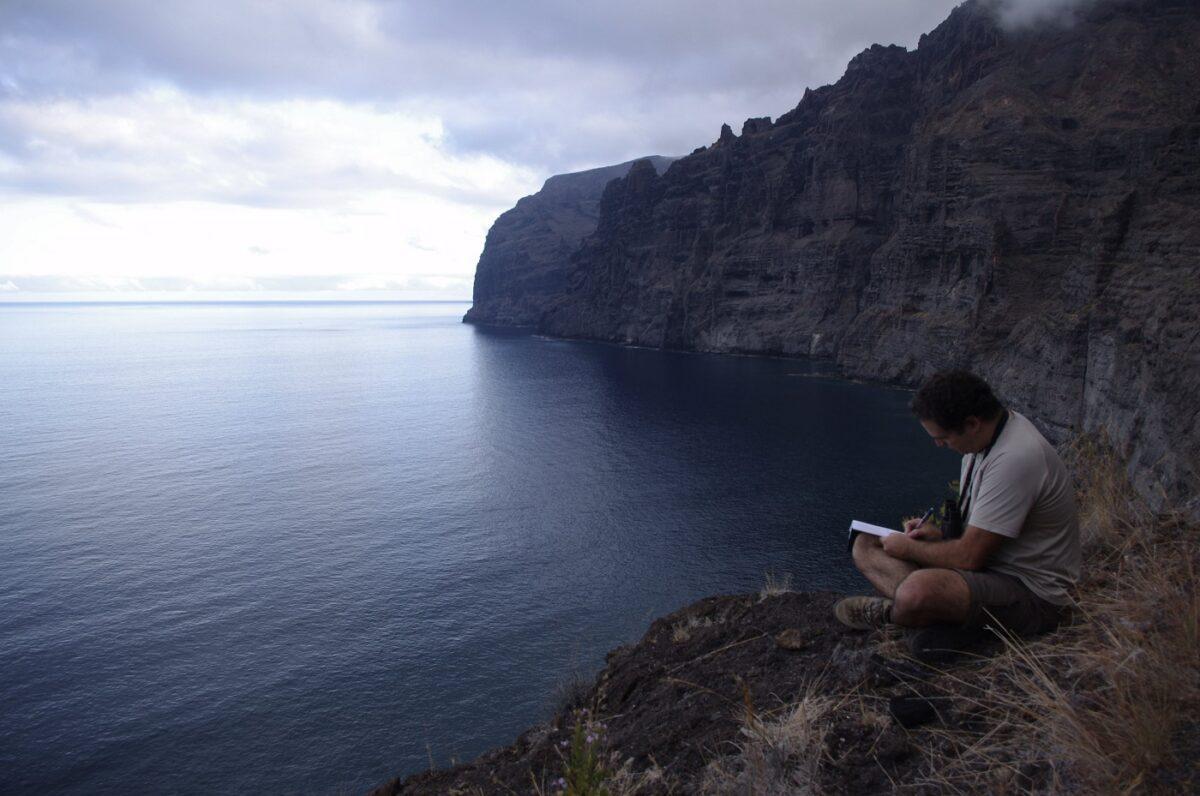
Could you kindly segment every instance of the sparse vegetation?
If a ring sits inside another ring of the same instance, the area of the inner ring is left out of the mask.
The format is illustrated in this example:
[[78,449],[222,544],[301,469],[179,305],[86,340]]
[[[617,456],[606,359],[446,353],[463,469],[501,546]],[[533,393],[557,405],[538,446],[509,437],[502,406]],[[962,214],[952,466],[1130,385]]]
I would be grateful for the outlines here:
[[586,709],[577,714],[571,739],[562,743],[568,744],[563,776],[555,783],[566,796],[607,796],[610,792],[604,783],[610,774],[605,765],[601,736],[605,727],[592,720]]
[[818,679],[811,682],[807,690],[798,700],[769,715],[759,715],[747,697],[741,733],[744,737],[733,754],[710,761],[700,785],[700,792],[713,795],[735,793],[762,794],[806,794],[819,792],[816,784],[818,768],[826,758],[825,737],[829,727],[828,719],[838,700],[823,693],[822,682]]
[[560,715],[580,709],[586,705],[588,694],[592,685],[592,680],[577,669],[572,669],[568,675],[556,685],[554,690],[552,711],[554,715]]
[[1129,485],[1119,461],[1102,441],[1086,440],[1074,446],[1070,456],[1079,479],[1080,510],[1086,550],[1085,579],[1078,592],[1078,621],[1050,637],[1029,641],[1005,637],[1002,653],[966,672],[947,676],[960,709],[973,720],[964,727],[928,731],[927,753],[930,783],[958,791],[1006,787],[1048,789],[1055,792],[1127,792],[1141,788],[1171,788],[1174,780],[1192,776],[1182,769],[1195,763],[1177,758],[1178,737],[1200,708],[1200,599],[1197,595],[1197,528],[1173,516],[1152,516]]
[[767,572],[765,575],[765,581],[759,593],[760,601],[792,591],[792,577],[790,573],[785,574],[781,577],[772,572]]
[[[1079,586],[1076,622],[1049,636],[1029,641],[1005,636],[998,654],[934,676],[958,721],[915,730],[909,739],[924,757],[922,784],[950,792],[1040,791],[1078,793],[1125,793],[1140,789],[1173,790],[1195,783],[1195,753],[1180,753],[1180,737],[1191,737],[1200,711],[1200,597],[1196,594],[1200,555],[1197,528],[1177,516],[1152,514],[1129,484],[1122,465],[1103,440],[1085,439],[1073,444],[1067,455],[1077,476],[1085,559],[1085,581]],[[748,709],[741,732],[745,737],[734,753],[713,760],[704,774],[704,791],[711,793],[818,793],[818,767],[830,760],[825,737],[836,709],[844,712],[852,694],[839,698],[823,692],[815,681],[798,701],[768,717]],[[859,724],[881,730],[891,719],[858,694]],[[900,654],[896,634],[880,632],[879,652],[892,659]],[[769,575],[759,601],[788,588]]]
[[[482,763],[455,783],[487,793],[533,790],[541,796],[560,794],[768,793],[807,794],[826,792],[1064,793],[1197,792],[1200,747],[1200,600],[1196,591],[1200,560],[1200,527],[1180,516],[1154,513],[1138,498],[1104,440],[1081,440],[1065,456],[1076,475],[1085,551],[1084,580],[1077,589],[1077,620],[1048,636],[1032,640],[998,637],[996,654],[967,660],[939,672],[908,658],[908,637],[893,626],[868,634],[845,634],[827,614],[833,595],[790,593],[790,579],[770,575],[759,594],[708,598],[653,626],[639,645],[617,650],[595,684],[573,676],[575,699],[543,731],[533,730],[505,753],[510,774],[500,777],[495,760]],[[808,643],[797,645],[779,641],[790,631]],[[663,765],[646,756],[651,747]]]
[[573,728],[570,739],[560,741],[560,757],[562,761],[562,775],[545,788],[535,784],[535,791],[541,796],[556,794],[563,796],[636,796],[648,789],[658,792],[669,791],[662,771],[655,765],[642,772],[634,772],[632,759],[620,760],[619,754],[606,748],[605,737],[606,727],[587,710],[575,711]]
[[689,615],[686,619],[672,624],[672,640],[679,644],[690,640],[694,630],[711,627],[724,623],[724,617],[719,617]]

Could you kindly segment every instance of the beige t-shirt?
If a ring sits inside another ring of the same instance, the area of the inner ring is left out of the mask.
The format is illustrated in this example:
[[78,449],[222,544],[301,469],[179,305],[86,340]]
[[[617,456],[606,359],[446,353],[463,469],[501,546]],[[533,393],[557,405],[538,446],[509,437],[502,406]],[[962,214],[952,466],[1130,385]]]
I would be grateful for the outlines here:
[[970,454],[963,457],[960,479],[965,478],[971,459],[977,459],[964,523],[1008,538],[987,561],[985,569],[1016,577],[1038,596],[1049,602],[1060,605],[1071,603],[1067,590],[1080,578],[1081,557],[1077,513],[1070,476],[1056,451],[1029,420],[1012,410],[1009,419],[996,443],[986,455]]

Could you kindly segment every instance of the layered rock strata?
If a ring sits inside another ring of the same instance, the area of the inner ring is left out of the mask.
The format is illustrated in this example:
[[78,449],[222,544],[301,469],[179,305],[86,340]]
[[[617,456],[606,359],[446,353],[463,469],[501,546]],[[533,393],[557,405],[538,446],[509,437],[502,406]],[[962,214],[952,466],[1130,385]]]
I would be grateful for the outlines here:
[[1079,432],[1104,432],[1127,459],[1138,487],[1162,506],[1187,503],[1194,512],[1200,461],[1200,326],[1200,48],[1200,4],[1183,0],[1111,0],[1085,5],[1074,24],[1006,30],[989,3],[969,1],[911,50],[876,45],[855,57],[838,83],[806,92],[798,107],[775,120],[749,119],[738,136],[726,125],[715,143],[675,162],[662,174],[643,161],[606,187],[597,224],[572,253],[567,243],[534,257],[499,259],[520,246],[511,232],[490,237],[477,280],[474,319],[535,325],[547,334],[694,350],[832,358],[848,376],[912,384],[939,368],[966,367],[985,375],[1012,405],[1030,414],[1056,442]]

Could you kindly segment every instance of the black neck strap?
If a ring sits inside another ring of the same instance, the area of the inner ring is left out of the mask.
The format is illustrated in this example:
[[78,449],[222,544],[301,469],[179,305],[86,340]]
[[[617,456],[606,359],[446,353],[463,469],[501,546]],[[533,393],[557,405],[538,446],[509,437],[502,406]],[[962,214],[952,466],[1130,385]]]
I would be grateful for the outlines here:
[[965,528],[967,517],[967,511],[972,497],[971,492],[972,478],[976,463],[982,458],[986,457],[997,442],[1009,419],[1009,411],[1004,409],[988,444],[983,450],[974,455],[969,465],[964,482],[960,484],[958,504],[959,513],[962,518]]

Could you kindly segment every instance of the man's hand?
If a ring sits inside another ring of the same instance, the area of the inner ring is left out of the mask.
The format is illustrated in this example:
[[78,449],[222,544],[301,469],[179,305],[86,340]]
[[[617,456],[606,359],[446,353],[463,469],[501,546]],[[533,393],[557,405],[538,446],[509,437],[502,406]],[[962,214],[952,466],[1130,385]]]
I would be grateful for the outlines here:
[[[1004,543],[1007,537],[969,525],[962,537],[958,539],[932,544],[925,540],[915,538],[907,533],[894,533],[879,539],[883,550],[891,557],[907,561],[929,568],[977,570],[984,566],[993,553]],[[913,531],[924,532],[929,528],[923,527]]]
[[881,537],[880,541],[881,545],[886,553],[893,558],[906,559],[906,553],[912,540],[907,534],[896,533]]
[[931,521],[928,520],[921,524],[920,518],[911,518],[903,523],[904,534],[910,538],[925,541],[936,541],[942,539],[942,534],[940,528]]

